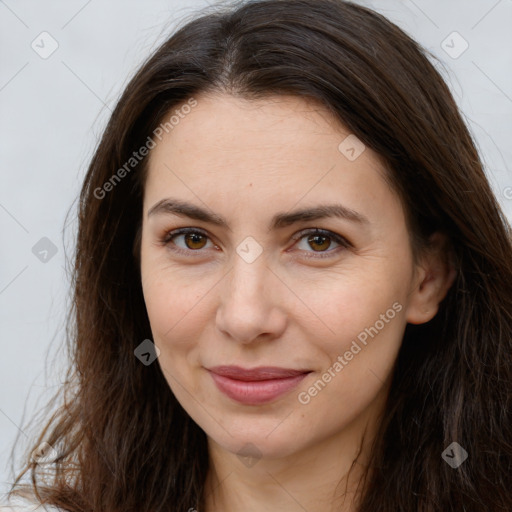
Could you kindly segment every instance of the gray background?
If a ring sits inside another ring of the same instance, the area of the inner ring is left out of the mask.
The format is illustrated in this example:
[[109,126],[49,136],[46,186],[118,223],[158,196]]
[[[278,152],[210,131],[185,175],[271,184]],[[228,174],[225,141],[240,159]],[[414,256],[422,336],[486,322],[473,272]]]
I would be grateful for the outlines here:
[[[74,202],[93,150],[118,96],[140,63],[190,12],[207,5],[206,1],[151,0],[142,2],[114,0],[74,0],[65,2],[0,0],[0,136],[1,162],[0,215],[0,328],[1,332],[0,383],[0,493],[6,492],[10,474],[11,450],[16,437],[19,443],[14,456],[21,455],[34,431],[27,423],[38,409],[56,390],[64,374],[66,353],[63,345],[65,316],[70,296],[65,254],[72,255],[76,225]],[[482,152],[489,178],[508,218],[512,220],[512,76],[512,0],[379,0],[359,3],[372,7],[400,26],[442,60],[436,65],[450,85]],[[58,49],[44,60],[32,47],[32,41],[40,53],[51,49],[52,40],[40,35],[44,30],[58,43]],[[40,252],[50,244],[55,247],[55,255]]]

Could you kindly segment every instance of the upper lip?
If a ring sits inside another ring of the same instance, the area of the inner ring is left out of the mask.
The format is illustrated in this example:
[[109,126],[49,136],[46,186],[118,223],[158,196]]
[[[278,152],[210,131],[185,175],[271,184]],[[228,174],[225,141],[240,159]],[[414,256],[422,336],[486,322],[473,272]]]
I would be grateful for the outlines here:
[[222,376],[243,381],[258,381],[274,379],[279,379],[293,377],[310,372],[310,370],[298,369],[292,369],[277,367],[259,367],[248,369],[237,366],[224,366],[209,367],[209,371]]

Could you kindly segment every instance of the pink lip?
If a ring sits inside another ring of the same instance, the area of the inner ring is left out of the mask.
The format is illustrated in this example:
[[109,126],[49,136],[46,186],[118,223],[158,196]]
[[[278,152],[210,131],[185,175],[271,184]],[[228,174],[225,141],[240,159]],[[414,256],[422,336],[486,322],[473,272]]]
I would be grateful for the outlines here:
[[298,370],[273,367],[261,367],[250,369],[246,369],[235,366],[218,366],[209,369],[211,375],[219,390],[234,400],[247,405],[256,405],[265,403],[273,400],[297,386],[310,371],[308,370]]

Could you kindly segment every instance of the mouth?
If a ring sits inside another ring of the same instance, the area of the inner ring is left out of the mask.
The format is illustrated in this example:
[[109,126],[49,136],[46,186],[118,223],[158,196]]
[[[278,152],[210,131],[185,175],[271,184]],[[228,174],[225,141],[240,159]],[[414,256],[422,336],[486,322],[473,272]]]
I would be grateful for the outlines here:
[[218,366],[207,369],[218,389],[232,400],[247,405],[258,405],[271,402],[296,387],[312,370],[291,369],[276,367],[261,367],[250,369],[234,366]]

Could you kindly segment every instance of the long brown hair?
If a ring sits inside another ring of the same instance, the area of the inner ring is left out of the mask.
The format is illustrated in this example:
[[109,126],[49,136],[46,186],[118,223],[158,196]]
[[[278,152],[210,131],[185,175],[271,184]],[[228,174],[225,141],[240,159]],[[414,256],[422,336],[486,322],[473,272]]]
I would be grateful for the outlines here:
[[[394,373],[385,415],[373,446],[372,471],[365,480],[359,512],[512,511],[512,244],[510,227],[492,192],[473,141],[446,84],[430,62],[428,53],[386,18],[366,8],[340,0],[263,0],[244,2],[202,13],[174,33],[144,64],[125,89],[94,154],[80,194],[79,223],[73,279],[74,298],[69,323],[68,341],[73,360],[63,392],[64,403],[51,417],[31,450],[45,441],[57,449],[58,457],[51,466],[26,462],[9,495],[34,492],[38,500],[71,511],[145,512],[201,510],[208,463],[206,436],[177,402],[157,364],[143,365],[134,355],[135,347],[152,336],[141,288],[139,251],[146,158],[126,167],[135,150],[145,145],[166,115],[201,92],[221,91],[251,99],[287,94],[319,101],[387,164],[389,181],[402,199],[415,252],[426,249],[429,235],[439,230],[448,236],[457,277],[434,319],[423,325],[407,325]],[[442,459],[442,452],[455,441],[469,453],[466,461],[454,469]],[[127,172],[106,191],[104,186],[123,165]],[[18,481],[30,469],[33,485],[22,486]]]

